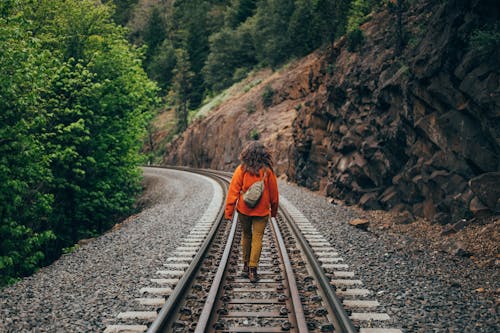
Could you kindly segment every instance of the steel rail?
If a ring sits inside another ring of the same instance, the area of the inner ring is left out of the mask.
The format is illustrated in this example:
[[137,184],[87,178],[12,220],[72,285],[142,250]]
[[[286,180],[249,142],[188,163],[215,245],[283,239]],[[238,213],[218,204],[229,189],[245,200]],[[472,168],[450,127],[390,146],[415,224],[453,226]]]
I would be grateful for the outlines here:
[[271,219],[271,225],[275,235],[282,257],[285,268],[285,271],[288,282],[290,295],[292,300],[297,328],[299,333],[304,333],[308,332],[307,323],[305,318],[303,309],[302,304],[296,282],[295,277],[288,253],[282,236],[275,218],[273,216]]
[[[154,322],[148,328],[147,333],[154,333],[163,332],[173,319],[174,315],[177,311],[180,304],[179,302],[186,290],[193,280],[209,248],[212,241],[223,221],[224,205],[222,205],[216,219],[219,222],[213,226],[202,245],[189,266],[166,301]],[[222,180],[219,175],[218,182],[224,186],[222,186],[225,198],[227,189],[226,180]],[[178,168],[174,168],[180,170],[189,171],[188,169]]]
[[237,222],[237,218],[238,214],[236,211],[233,217],[231,229],[226,244],[222,257],[211,287],[199,318],[198,323],[195,329],[195,333],[204,333],[209,322],[210,322],[213,310],[223,279],[226,269],[227,263],[228,263],[236,232]]
[[[287,221],[303,250],[328,303],[333,310],[333,319],[336,332],[347,333],[356,333],[357,331],[337,296],[314,253],[290,215],[284,207],[280,207],[280,211]],[[213,226],[209,234],[184,275],[178,283],[162,308],[157,318],[149,328],[147,332],[152,333],[160,332],[169,326],[180,305],[180,299],[194,278],[203,258],[208,250],[211,242],[222,222],[224,210],[222,208],[218,216],[218,224]],[[213,307],[216,302],[220,284],[225,274],[228,258],[233,241],[236,227],[236,213],[232,222],[230,236],[232,240],[227,242],[224,252],[224,257],[221,261],[196,328],[196,333],[205,332],[213,314]],[[218,178],[220,183],[224,177],[224,182],[228,181],[226,177],[230,177],[230,173],[222,173],[216,170],[202,170],[183,167],[168,167],[174,169],[192,172]],[[291,291],[293,283],[297,287],[295,279],[289,278],[290,293],[296,316],[300,313],[304,316],[299,294]],[[289,260],[283,259],[287,276],[293,277],[293,270]],[[282,238],[278,242],[281,254],[289,257]],[[299,332],[307,332],[307,326],[299,328]],[[275,224],[278,231],[276,219],[272,219],[273,229]],[[227,192],[226,183],[223,189]]]
[[336,326],[340,329],[339,333],[356,333],[358,332],[346,312],[341,302],[334,292],[329,280],[325,274],[312,249],[307,242],[295,223],[292,223],[293,219],[284,207],[280,207],[280,210],[289,223],[288,223],[302,247],[312,269],[327,299],[327,301],[334,311],[333,315]]

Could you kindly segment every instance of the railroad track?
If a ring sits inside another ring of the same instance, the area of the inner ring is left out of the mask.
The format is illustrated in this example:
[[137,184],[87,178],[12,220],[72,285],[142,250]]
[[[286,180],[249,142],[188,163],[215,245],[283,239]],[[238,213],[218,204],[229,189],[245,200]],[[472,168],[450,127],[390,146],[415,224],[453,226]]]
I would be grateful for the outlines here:
[[[236,215],[231,223],[225,223],[223,216],[225,195],[231,174],[207,170],[196,170],[196,172],[212,179],[214,189],[219,186],[207,211],[183,243],[166,262],[164,268],[158,271],[159,278],[150,280],[156,286],[141,289],[141,293],[151,295],[137,299],[141,306],[139,310],[125,312],[117,315],[124,323],[116,325],[108,325],[105,332],[197,332],[367,332],[402,332],[396,329],[382,328],[370,328],[389,318],[386,314],[375,312],[353,312],[352,308],[377,307],[378,302],[367,300],[353,300],[349,298],[366,296],[367,291],[357,287],[359,280],[351,280],[353,274],[331,246],[315,229],[300,212],[284,198],[280,198],[280,208],[277,219],[272,218],[264,234],[262,254],[258,272],[260,279],[257,283],[250,283],[248,279],[241,276],[240,230]],[[222,206],[216,208],[217,202],[222,202]],[[191,169],[177,168],[183,170],[195,172]],[[346,309],[345,304],[352,306]]]

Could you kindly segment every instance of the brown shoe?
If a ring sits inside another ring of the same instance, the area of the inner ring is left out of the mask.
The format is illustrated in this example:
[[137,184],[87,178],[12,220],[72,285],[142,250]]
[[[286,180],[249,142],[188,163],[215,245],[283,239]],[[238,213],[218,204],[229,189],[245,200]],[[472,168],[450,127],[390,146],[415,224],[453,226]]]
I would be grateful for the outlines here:
[[257,268],[255,267],[250,267],[249,270],[249,276],[250,282],[254,283],[258,281],[259,279],[257,273]]
[[243,268],[241,274],[242,277],[247,278],[248,278],[249,274],[249,270],[248,263],[244,262]]

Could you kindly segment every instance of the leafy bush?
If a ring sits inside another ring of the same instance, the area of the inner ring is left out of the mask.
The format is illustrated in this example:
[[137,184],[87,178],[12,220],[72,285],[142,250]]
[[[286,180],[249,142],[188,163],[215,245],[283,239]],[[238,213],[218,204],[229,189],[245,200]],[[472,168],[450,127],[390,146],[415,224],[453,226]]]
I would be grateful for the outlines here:
[[360,25],[364,23],[367,19],[368,14],[372,11],[374,5],[372,0],[352,0],[351,5],[348,16],[347,31],[349,33],[358,29],[359,29]]
[[266,85],[262,94],[262,99],[263,105],[266,109],[267,108],[271,106],[273,102],[273,98],[275,93],[274,89],[269,85]]
[[248,102],[246,106],[246,110],[248,114],[251,114],[256,112],[256,106],[254,102]]
[[497,59],[500,55],[500,24],[496,23],[498,24],[483,27],[475,30],[473,32],[470,39],[470,47],[476,51],[481,58],[485,58],[493,56]]
[[249,134],[249,138],[252,140],[259,140],[260,136],[259,132],[258,130],[254,128],[254,130],[253,128]]
[[60,255],[63,248],[73,245],[78,239],[93,236],[111,227],[117,218],[130,213],[135,196],[140,189],[140,173],[138,169],[140,141],[148,118],[148,111],[155,102],[157,88],[146,76],[140,62],[142,55],[125,41],[123,30],[112,23],[110,9],[91,0],[46,0],[33,7],[32,1],[1,3],[0,24],[0,96],[0,223],[0,285],[10,283],[19,277],[27,275]]
[[358,28],[356,28],[356,29],[348,33],[347,37],[347,41],[348,49],[351,52],[355,52],[358,48],[363,42],[364,40],[364,36],[362,31]]
[[233,74],[232,82],[238,82],[246,78],[248,74],[248,68],[244,68],[240,67],[241,68],[236,68]]

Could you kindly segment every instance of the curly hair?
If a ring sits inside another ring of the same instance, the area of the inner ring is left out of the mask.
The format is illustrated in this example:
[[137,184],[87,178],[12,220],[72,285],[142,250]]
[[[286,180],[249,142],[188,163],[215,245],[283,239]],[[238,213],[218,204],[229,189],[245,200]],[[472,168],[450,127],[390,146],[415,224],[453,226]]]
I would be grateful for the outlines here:
[[239,157],[242,164],[243,170],[252,174],[257,175],[259,174],[259,170],[263,167],[266,166],[272,169],[273,167],[273,163],[272,156],[270,150],[258,141],[251,141],[244,147]]

